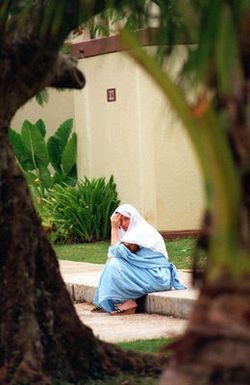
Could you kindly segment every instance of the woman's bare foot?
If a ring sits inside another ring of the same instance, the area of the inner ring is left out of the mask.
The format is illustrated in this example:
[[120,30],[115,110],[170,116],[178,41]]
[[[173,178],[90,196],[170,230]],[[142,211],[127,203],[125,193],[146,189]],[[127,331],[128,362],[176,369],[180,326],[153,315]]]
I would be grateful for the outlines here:
[[128,300],[124,302],[125,303],[115,305],[116,310],[111,312],[110,314],[114,316],[115,315],[119,315],[134,314],[136,310],[137,305],[136,301],[130,300]]
[[137,305],[136,301],[132,300],[128,300],[126,301],[121,304],[120,304],[116,306],[120,308],[118,309],[129,310],[127,309],[132,309],[137,307]]

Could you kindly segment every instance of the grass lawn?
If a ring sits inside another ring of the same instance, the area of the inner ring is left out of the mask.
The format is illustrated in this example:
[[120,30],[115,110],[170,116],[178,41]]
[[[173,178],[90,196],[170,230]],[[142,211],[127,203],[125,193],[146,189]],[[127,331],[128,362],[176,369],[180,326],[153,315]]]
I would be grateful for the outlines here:
[[[98,242],[96,243],[68,244],[58,245],[53,245],[55,251],[59,259],[69,260],[74,261],[86,262],[100,264],[104,264],[106,260],[109,242]],[[171,240],[166,242],[166,244],[169,256],[169,260],[175,264],[177,268],[182,269],[187,269],[191,268],[192,262],[192,258],[194,251],[195,243],[195,239],[191,238],[183,238],[181,239]]]
[[117,343],[116,345],[117,345],[123,349],[134,350],[150,353],[155,353],[159,352],[162,346],[167,344],[173,341],[173,338],[157,338],[159,339],[138,340],[126,342]]

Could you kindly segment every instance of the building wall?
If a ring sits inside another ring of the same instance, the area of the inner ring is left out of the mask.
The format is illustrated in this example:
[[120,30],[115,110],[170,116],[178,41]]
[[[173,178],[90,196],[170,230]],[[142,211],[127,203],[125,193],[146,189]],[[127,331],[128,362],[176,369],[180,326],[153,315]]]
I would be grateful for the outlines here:
[[[114,175],[122,203],[128,202],[136,206],[145,218],[162,231],[189,230],[199,229],[203,204],[202,182],[197,163],[185,131],[171,111],[163,95],[148,76],[139,68],[129,56],[122,52],[118,52],[83,59],[79,60],[79,67],[84,73],[87,79],[87,84],[83,91],[75,91],[74,95],[75,115],[79,146],[78,159],[80,177],[86,176],[93,177]],[[106,95],[108,88],[116,88],[116,102],[107,102]],[[171,63],[173,73],[178,72],[181,50],[177,54],[176,61]]]

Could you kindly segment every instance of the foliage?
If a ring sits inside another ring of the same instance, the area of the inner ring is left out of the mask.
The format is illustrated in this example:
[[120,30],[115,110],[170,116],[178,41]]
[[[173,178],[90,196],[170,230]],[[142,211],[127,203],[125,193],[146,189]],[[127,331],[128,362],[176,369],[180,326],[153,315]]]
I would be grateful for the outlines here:
[[42,106],[47,103],[49,98],[47,89],[44,89],[38,93],[35,97],[36,100],[39,105]]
[[116,190],[116,186],[112,175],[106,184],[104,177],[90,180],[86,178],[82,181],[78,181],[75,187],[71,186],[55,184],[53,188],[49,189],[49,193],[46,199],[43,199],[43,217],[51,220],[53,228],[62,240],[68,241],[77,240],[81,242],[88,242],[108,239],[110,231],[110,216],[119,204],[118,195]]
[[163,347],[165,345],[173,342],[174,338],[162,338],[164,337],[156,339],[138,340],[125,342],[117,343],[118,346],[124,349],[133,350],[137,350],[142,352],[153,353],[158,353]]
[[[95,38],[101,36],[109,36],[113,33],[117,33],[121,25],[131,31],[135,31],[143,27],[143,23],[144,17],[141,12],[139,12],[142,8],[132,10],[121,8],[112,8],[112,2],[110,2],[111,6],[98,14],[98,15],[91,18],[86,22],[81,25],[74,33],[78,35],[82,33],[86,30],[89,32],[91,38]],[[143,2],[146,7],[146,2],[143,0]]]
[[46,141],[46,129],[44,120],[40,119],[34,124],[27,120],[24,121],[20,133],[11,128],[9,130],[9,139],[22,171],[26,178],[33,194],[40,203],[41,198],[46,196],[47,190],[57,183],[65,183],[71,185],[75,185],[77,176],[76,157],[76,133],[71,134],[73,123],[72,119],[65,120],[59,127],[55,133]]

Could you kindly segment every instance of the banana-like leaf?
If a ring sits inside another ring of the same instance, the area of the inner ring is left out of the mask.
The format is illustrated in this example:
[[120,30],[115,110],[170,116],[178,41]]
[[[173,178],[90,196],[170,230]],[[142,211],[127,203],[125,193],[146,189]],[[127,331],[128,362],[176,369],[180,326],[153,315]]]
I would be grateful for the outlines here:
[[[57,132],[49,140],[48,144],[45,143],[46,129],[43,119],[40,119],[34,124],[27,120],[23,124],[21,134],[12,129],[9,129],[9,137],[16,157],[21,167],[30,186],[34,186],[43,198],[49,189],[55,184],[66,184],[70,186],[75,186],[77,179],[76,156],[76,136],[75,132],[68,141],[72,126],[72,119],[67,120],[61,124]],[[48,168],[50,157],[52,160],[51,164],[55,171],[52,176]],[[28,173],[26,172],[34,170],[34,173]]]
[[23,170],[34,170],[36,166],[34,164],[31,151],[26,147],[22,139],[21,135],[11,128],[9,128],[8,137],[9,135],[9,140],[13,148],[14,153],[20,164]]
[[65,184],[69,186],[75,186],[76,182],[77,182],[77,178],[76,165],[74,165],[70,172],[71,173],[66,174],[62,171],[56,171],[53,176],[53,185],[56,184]]
[[75,133],[73,133],[70,139],[66,145],[62,155],[62,166],[65,173],[68,174],[74,166],[76,163],[76,162],[77,142]]
[[56,171],[53,176],[53,184],[62,184],[65,179],[65,175],[63,171]]
[[45,137],[46,135],[46,129],[44,121],[41,119],[39,119],[35,124],[35,125],[39,130],[42,136]]
[[31,151],[33,159],[36,165],[37,163],[36,159],[39,160],[39,161],[41,165],[41,162],[47,167],[49,163],[49,159],[47,147],[44,139],[38,127],[37,127],[31,123],[29,121],[25,120],[22,127],[21,134],[22,139],[24,142],[27,148]]
[[50,162],[55,170],[55,171],[59,173],[62,172],[61,163],[61,155],[60,144],[59,139],[53,136],[48,139],[47,145],[49,156]]
[[73,120],[71,119],[67,119],[69,120],[64,121],[60,126],[53,136],[50,137],[47,144],[49,154],[49,158],[52,165],[55,169],[55,170],[60,171],[61,169],[61,163],[62,155],[69,138],[72,128],[73,124]]
[[23,171],[25,177],[28,184],[31,185],[36,184],[36,181],[38,181],[37,178],[37,174],[33,172],[29,171]]
[[66,174],[65,180],[64,180],[67,185],[71,186],[75,186],[75,185],[77,181],[77,168],[76,164],[75,164],[67,175]]
[[36,100],[39,105],[42,106],[46,104],[48,102],[49,98],[48,92],[47,89],[44,89],[38,93],[35,97]]
[[53,184],[53,178],[50,173],[47,167],[42,163],[39,163],[38,161],[38,165],[40,180],[41,186],[42,186],[47,189],[47,188],[51,188]]

